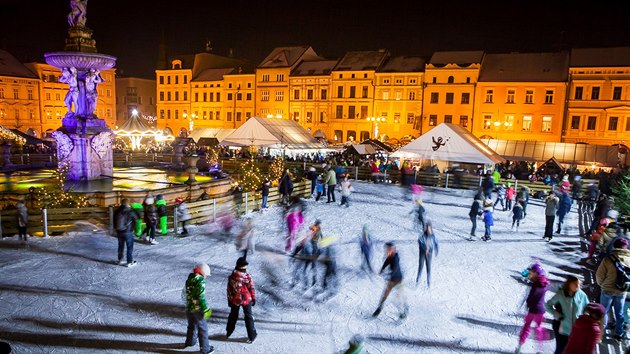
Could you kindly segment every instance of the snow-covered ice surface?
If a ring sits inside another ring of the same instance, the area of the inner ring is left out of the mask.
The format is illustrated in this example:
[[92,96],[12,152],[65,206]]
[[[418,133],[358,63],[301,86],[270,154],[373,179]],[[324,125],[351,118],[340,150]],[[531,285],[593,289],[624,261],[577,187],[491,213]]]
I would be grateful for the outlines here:
[[[439,242],[440,252],[433,262],[432,287],[415,286],[417,267],[417,232],[414,227],[411,201],[405,199],[406,190],[396,186],[356,182],[350,208],[309,200],[305,227],[320,218],[324,235],[335,235],[340,286],[338,295],[328,298],[313,291],[289,287],[292,269],[287,257],[283,255],[285,230],[279,207],[253,214],[258,251],[248,257],[258,296],[254,312],[259,338],[252,344],[245,344],[246,334],[242,320],[229,342],[224,339],[228,311],[225,292],[227,279],[238,257],[233,243],[206,234],[207,225],[193,226],[193,236],[183,238],[159,237],[160,245],[135,244],[134,257],[139,263],[135,268],[115,266],[117,243],[114,237],[101,234],[86,234],[46,239],[30,238],[28,246],[21,245],[16,237],[0,242],[0,339],[12,343],[15,353],[136,352],[171,353],[198,351],[195,347],[181,350],[186,330],[185,310],[181,295],[184,282],[196,261],[206,261],[213,272],[207,281],[207,298],[214,313],[208,324],[212,344],[219,353],[335,353],[345,348],[352,335],[361,334],[367,339],[365,349],[370,353],[514,353],[524,314],[520,305],[527,289],[520,281],[520,272],[529,265],[531,256],[539,257],[553,282],[553,290],[567,273],[583,277],[583,270],[576,264],[580,256],[576,213],[569,214],[564,233],[548,244],[541,239],[544,227],[544,212],[540,202],[532,202],[518,233],[510,231],[511,216],[509,212],[496,211],[492,242],[466,241],[471,227],[468,213],[474,191],[426,188],[423,198]],[[386,282],[379,276],[370,277],[360,271],[358,238],[363,224],[369,224],[375,244],[374,267],[380,268],[384,254],[383,242],[392,240],[397,243],[405,275],[406,292],[410,307],[408,319],[400,321],[391,295],[379,318],[371,318]],[[532,353],[538,350],[532,332],[523,352]],[[545,340],[543,353],[553,352],[554,340]],[[269,274],[279,277],[280,285],[273,286]],[[483,235],[483,223],[478,221],[477,237]],[[550,332],[550,320],[545,321],[546,333]]]

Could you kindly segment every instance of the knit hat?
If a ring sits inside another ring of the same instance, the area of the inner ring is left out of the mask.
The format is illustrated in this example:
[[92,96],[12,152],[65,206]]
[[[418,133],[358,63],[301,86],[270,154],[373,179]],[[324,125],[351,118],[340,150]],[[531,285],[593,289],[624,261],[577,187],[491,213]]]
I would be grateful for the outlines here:
[[624,238],[620,238],[616,240],[613,245],[615,249],[627,249],[628,247],[628,240]]
[[395,246],[394,242],[390,241],[388,242],[386,242],[385,245],[387,248],[393,247]]
[[247,267],[248,263],[246,259],[247,258],[241,257],[237,259],[236,266],[235,268],[238,269],[243,269]]
[[569,180],[569,176],[568,175],[564,175],[562,181],[568,181]]
[[175,199],[175,203],[177,204],[181,204],[183,201],[184,200],[180,197],[179,197]]
[[538,263],[534,263],[527,269],[531,272],[533,272],[540,276],[544,275],[544,270],[540,264]]
[[608,217],[612,219],[617,219],[619,215],[619,212],[616,210],[612,209],[608,211],[607,216]]
[[511,186],[511,182],[506,182],[506,186],[509,187]]
[[594,302],[590,302],[586,307],[585,306],[584,313],[589,315],[592,318],[597,321],[601,320],[604,315],[605,311],[605,308],[600,304]]
[[202,275],[206,276],[206,277],[211,275],[211,271],[209,267],[206,263],[202,262],[201,262],[197,264],[194,269],[199,270],[202,274]]
[[314,172],[316,169],[314,167],[310,167],[309,170],[309,171]]
[[156,200],[161,200],[165,199],[163,197],[163,195],[159,194],[156,196]]

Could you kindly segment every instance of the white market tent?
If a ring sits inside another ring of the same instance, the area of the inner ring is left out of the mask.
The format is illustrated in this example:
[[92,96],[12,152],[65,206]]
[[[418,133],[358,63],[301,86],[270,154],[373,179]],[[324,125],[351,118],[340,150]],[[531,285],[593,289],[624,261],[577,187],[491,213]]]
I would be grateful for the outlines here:
[[195,128],[189,135],[195,142],[199,142],[199,139],[204,138],[216,138],[219,142],[223,141],[226,137],[235,131],[235,129],[223,128]]
[[482,164],[494,164],[506,161],[491,149],[478,138],[473,135],[468,131],[460,126],[447,123],[442,123],[392,154],[392,157],[433,160],[465,163]]
[[294,150],[321,149],[325,147],[313,137],[302,127],[296,122],[292,120],[276,119],[270,119],[258,117],[252,117],[241,126],[225,138],[219,145],[243,147],[247,146],[266,147],[278,149],[292,149]]
[[370,155],[377,154],[378,152],[372,145],[364,144],[353,144],[347,149],[354,149],[358,155]]

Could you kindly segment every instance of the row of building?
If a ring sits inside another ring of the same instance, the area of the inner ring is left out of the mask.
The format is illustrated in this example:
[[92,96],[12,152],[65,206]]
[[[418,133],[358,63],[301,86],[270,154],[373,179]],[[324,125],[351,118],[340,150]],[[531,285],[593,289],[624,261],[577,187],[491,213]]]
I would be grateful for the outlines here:
[[[382,140],[417,137],[443,122],[461,125],[480,138],[590,143],[604,145],[623,144],[630,135],[630,47],[577,49],[552,53],[515,53],[497,54],[480,51],[436,52],[429,58],[410,56],[392,56],[387,50],[348,52],[341,59],[332,60],[321,57],[310,46],[275,48],[258,66],[242,59],[207,52],[173,57],[156,70],[156,79],[116,78],[114,69],[102,73],[106,81],[99,86],[98,116],[105,119],[110,126],[120,125],[135,109],[162,128],[183,135],[197,128],[237,128],[252,116],[295,120],[313,134],[323,135],[333,142],[358,141],[376,137]],[[37,63],[21,64],[6,52],[0,51],[0,125],[39,135],[58,128],[66,111],[63,101],[67,85],[58,82],[60,72],[51,66]]]

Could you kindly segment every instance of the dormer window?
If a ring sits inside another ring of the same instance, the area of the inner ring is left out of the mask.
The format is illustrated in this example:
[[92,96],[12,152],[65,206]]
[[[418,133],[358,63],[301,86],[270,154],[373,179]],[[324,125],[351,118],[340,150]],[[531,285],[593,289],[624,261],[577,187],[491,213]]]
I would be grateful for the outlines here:
[[172,64],[172,69],[174,70],[183,68],[182,67],[182,61],[178,59],[174,60],[173,60],[171,64]]

